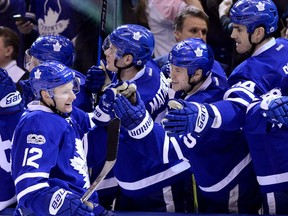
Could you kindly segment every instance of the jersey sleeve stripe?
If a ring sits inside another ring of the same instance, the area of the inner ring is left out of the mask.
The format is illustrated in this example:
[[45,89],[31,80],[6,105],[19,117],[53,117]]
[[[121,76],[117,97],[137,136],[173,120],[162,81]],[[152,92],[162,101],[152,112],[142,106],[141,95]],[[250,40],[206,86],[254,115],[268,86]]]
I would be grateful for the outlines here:
[[40,183],[27,188],[19,193],[18,193],[17,197],[18,203],[20,199],[27,194],[38,190],[45,187],[49,187],[49,185],[46,181],[46,183]]

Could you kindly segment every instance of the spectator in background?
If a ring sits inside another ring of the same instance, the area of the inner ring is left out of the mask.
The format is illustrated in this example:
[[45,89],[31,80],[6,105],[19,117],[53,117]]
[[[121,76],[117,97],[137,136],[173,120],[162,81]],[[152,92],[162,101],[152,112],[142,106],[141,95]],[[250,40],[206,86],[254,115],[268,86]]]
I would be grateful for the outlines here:
[[3,26],[8,27],[13,30],[19,35],[20,39],[20,48],[19,53],[20,53],[17,59],[17,65],[22,68],[23,68],[23,58],[25,49],[22,48],[23,44],[22,43],[22,37],[17,27],[13,18],[13,15],[18,14],[24,15],[25,13],[25,0],[12,0],[6,1],[8,0],[4,1],[0,1],[0,18],[1,16],[0,22],[0,26]]
[[174,32],[173,23],[174,25],[174,20],[183,9],[188,5],[192,5],[197,7],[202,10],[203,10],[200,0],[165,0],[167,1],[159,0],[148,0],[145,7],[146,16],[147,16],[148,25],[155,38],[155,45],[154,56],[157,57],[168,54],[171,49],[176,43],[176,41],[173,32]]
[[[9,28],[8,27],[0,26],[0,67],[5,69],[6,71],[7,69],[8,74],[17,85],[20,79],[26,79],[27,75],[25,75],[26,73],[23,69],[18,66],[16,60],[19,54],[20,41],[19,37],[16,32]],[[19,85],[17,88],[20,89]]]

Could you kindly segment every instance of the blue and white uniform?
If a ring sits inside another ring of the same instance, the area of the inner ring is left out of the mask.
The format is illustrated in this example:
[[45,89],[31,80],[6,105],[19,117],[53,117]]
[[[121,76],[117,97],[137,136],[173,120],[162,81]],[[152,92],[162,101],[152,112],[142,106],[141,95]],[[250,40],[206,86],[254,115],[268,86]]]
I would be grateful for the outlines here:
[[22,112],[23,111],[20,111],[13,114],[0,114],[0,151],[1,157],[0,164],[0,177],[1,175],[0,182],[1,187],[0,200],[0,211],[12,204],[16,202],[16,199],[14,182],[11,175],[11,164],[10,159],[11,147],[11,143],[14,130],[21,116]]
[[[128,148],[132,148],[142,154],[146,154],[147,158],[141,162],[149,159],[155,163],[162,164],[170,164],[179,160],[188,160],[191,165],[190,171],[193,172],[199,189],[199,212],[222,213],[252,213],[256,214],[260,207],[260,199],[258,187],[251,161],[247,144],[241,130],[228,131],[211,129],[201,137],[191,134],[183,136],[168,137],[161,125],[155,123],[152,132],[146,137],[142,141],[130,138]],[[215,101],[221,100],[228,87],[227,79],[219,64],[214,64],[213,71],[206,79],[200,88],[195,93],[185,96],[185,101],[208,103]]]
[[[188,162],[179,160],[169,164],[160,166],[152,160],[147,160],[145,154],[135,151],[126,145],[126,139],[129,135],[123,130],[121,130],[119,144],[117,159],[116,163],[113,169],[114,174],[117,180],[109,178],[104,181],[101,187],[106,188],[117,184],[118,183],[121,189],[120,193],[119,204],[116,208],[123,210],[148,211],[175,211],[177,208],[174,203],[163,196],[164,192],[163,188],[177,181],[183,181],[184,177],[187,177],[188,170],[190,166]],[[168,94],[169,84],[164,75],[153,60],[148,61],[143,69],[139,71],[133,79],[128,81],[135,82],[138,91],[145,104],[146,108],[154,120],[166,110],[168,99]],[[99,129],[94,129],[88,133],[88,138],[89,148],[95,148],[95,153],[100,147],[96,146],[103,144],[103,136],[99,141]],[[102,154],[102,159],[93,156],[87,158],[89,163],[97,164],[101,167],[97,161],[105,162],[105,154]],[[93,179],[95,179],[99,173],[94,173]],[[110,186],[105,185],[106,181]],[[146,161],[146,165],[142,162]],[[173,201],[177,202],[177,199]]]
[[[245,123],[243,128],[246,137],[249,144],[249,148],[258,182],[262,193],[264,210],[264,214],[288,214],[287,204],[288,190],[288,158],[287,154],[288,148],[287,138],[288,134],[288,126],[269,123],[266,118],[263,117],[263,109],[260,108],[260,102],[263,100],[256,100],[249,105]],[[269,95],[281,95],[280,89],[273,89],[262,97],[265,98]]]
[[[66,119],[55,113],[45,106],[40,105],[38,101],[34,101],[27,105],[29,106],[16,128],[11,152],[12,156],[12,176],[15,182],[18,205],[23,211],[34,212],[35,215],[51,214],[51,207],[48,200],[53,199],[53,195],[62,188],[66,191],[69,191],[80,196],[84,194],[90,185],[88,170],[86,162],[86,156],[81,139],[87,131],[83,125],[89,125],[89,121],[87,114],[76,108],[70,116]],[[91,196],[91,201],[98,202],[97,192]],[[81,119],[80,125],[76,119]],[[87,119],[86,124],[83,119]]]
[[239,129],[243,124],[247,107],[251,103],[255,96],[259,96],[266,93],[272,89],[278,87],[283,76],[288,73],[287,65],[288,63],[288,57],[286,54],[288,51],[288,40],[281,38],[276,39],[272,38],[270,41],[261,47],[249,58],[236,67],[228,79],[229,85],[232,86],[224,95],[225,100],[213,103],[214,107],[213,108],[217,119],[217,123],[211,127],[229,130]]

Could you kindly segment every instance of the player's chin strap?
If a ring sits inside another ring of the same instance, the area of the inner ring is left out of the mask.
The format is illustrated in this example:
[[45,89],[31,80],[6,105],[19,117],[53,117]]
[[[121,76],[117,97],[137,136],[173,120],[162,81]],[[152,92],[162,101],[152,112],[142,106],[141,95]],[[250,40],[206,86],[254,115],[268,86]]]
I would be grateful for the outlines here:
[[[252,46],[251,48],[248,52],[249,55],[251,56],[254,52],[257,45],[261,43],[266,39],[269,37],[270,37],[271,34],[266,34],[266,32],[264,36],[258,43],[254,43],[251,41],[252,35],[250,32],[248,36],[249,41]],[[254,30],[255,32],[255,29]]]
[[71,113],[70,111],[70,113],[66,113],[60,112],[60,111],[56,109],[56,100],[55,102],[54,97],[50,98],[52,99],[55,105],[54,106],[52,105],[48,105],[41,97],[40,101],[46,105],[48,107],[55,113],[64,118],[66,118],[70,117]]
[[116,66],[117,62],[117,59],[115,59],[114,62],[114,66],[118,69],[117,74],[117,79],[120,81],[122,81],[120,77],[121,77],[121,74],[122,70],[128,69],[129,68],[133,66],[138,67],[136,68],[140,70],[143,66],[138,66],[133,63],[133,62],[125,67],[120,67]]

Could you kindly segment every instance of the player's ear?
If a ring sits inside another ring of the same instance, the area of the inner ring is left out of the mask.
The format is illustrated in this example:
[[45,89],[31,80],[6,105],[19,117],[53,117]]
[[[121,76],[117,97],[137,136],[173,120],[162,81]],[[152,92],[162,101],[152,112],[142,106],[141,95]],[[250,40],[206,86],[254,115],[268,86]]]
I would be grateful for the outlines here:
[[43,90],[42,89],[40,93],[43,99],[47,99],[51,98],[49,93],[47,91]]
[[124,56],[124,62],[126,65],[130,65],[133,61],[133,56],[130,54],[128,54]]
[[259,27],[255,28],[255,29],[253,33],[254,39],[256,41],[252,41],[255,43],[259,43],[263,38],[264,36],[265,38],[265,28],[263,27]]
[[194,81],[198,82],[199,81],[202,79],[203,73],[202,69],[197,69],[195,72],[193,78],[194,76]]

